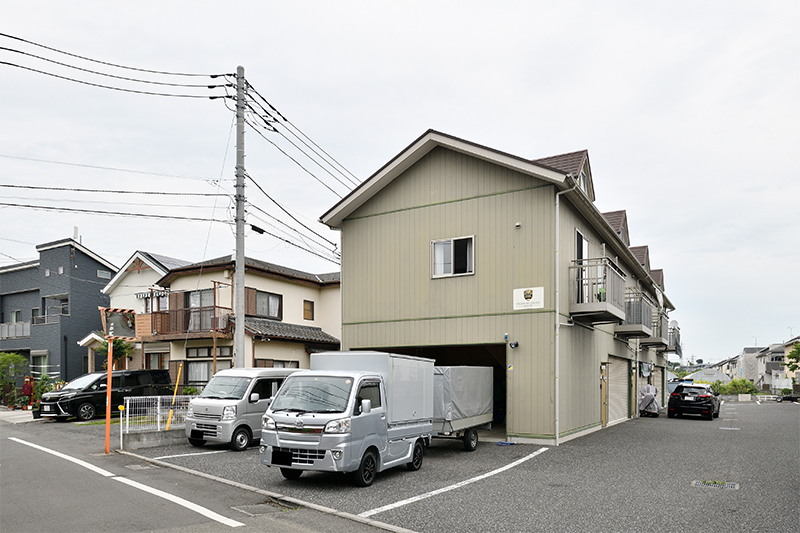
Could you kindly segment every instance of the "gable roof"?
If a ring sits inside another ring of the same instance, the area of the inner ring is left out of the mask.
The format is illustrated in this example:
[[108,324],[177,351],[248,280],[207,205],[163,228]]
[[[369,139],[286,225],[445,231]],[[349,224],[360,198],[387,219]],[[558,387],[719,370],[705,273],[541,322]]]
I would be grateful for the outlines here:
[[117,267],[102,257],[88,249],[80,243],[71,238],[67,238],[42,244],[36,246],[36,250],[41,254],[42,251],[53,249],[65,246],[71,246],[100,263],[110,270],[116,273],[119,269]]
[[128,273],[134,264],[142,264],[152,269],[162,277],[168,273],[171,269],[189,264],[189,262],[178,259],[137,250],[125,263],[107,285],[100,291],[104,294],[110,293]]
[[628,229],[627,215],[625,210],[619,210],[617,211],[602,213],[603,216],[627,246],[630,246],[629,232]]
[[649,247],[646,245],[642,246],[630,247],[630,249],[636,259],[645,269],[648,273],[650,272],[649,251]]
[[[429,130],[402,151],[320,217],[320,221],[332,228],[340,228],[345,218],[370,199],[393,180],[435,148],[439,146],[527,174],[564,187],[567,173],[543,163],[538,163],[433,130]],[[570,154],[553,158],[562,164],[575,165]]]
[[582,150],[573,152],[532,160],[533,163],[539,165],[555,169],[567,174],[571,174],[580,183],[578,179],[582,173],[586,178],[586,188],[584,192],[592,202],[595,200],[594,188],[591,176],[591,170],[589,162],[588,150]]
[[650,271],[651,276],[654,282],[664,291],[665,289],[664,284],[663,269],[656,269]]
[[[246,270],[255,271],[289,280],[310,283],[321,286],[339,284],[341,279],[340,272],[327,273],[318,275],[246,257],[245,262]],[[179,276],[200,271],[214,271],[233,270],[235,266],[235,256],[222,256],[216,258],[171,269],[167,274],[157,282],[161,285],[166,286]]]

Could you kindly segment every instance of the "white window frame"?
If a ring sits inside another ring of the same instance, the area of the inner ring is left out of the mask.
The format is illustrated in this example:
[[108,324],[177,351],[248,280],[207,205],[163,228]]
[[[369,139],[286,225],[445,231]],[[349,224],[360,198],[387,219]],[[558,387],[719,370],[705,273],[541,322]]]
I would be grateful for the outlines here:
[[[474,265],[475,249],[475,235],[464,236],[431,241],[430,250],[431,279],[455,277],[474,275],[475,271]],[[454,273],[455,255],[455,241],[469,240],[466,260],[467,266],[467,272]],[[439,257],[437,263],[437,254],[438,250],[444,251],[447,244],[449,244],[450,256],[450,260],[449,264],[445,262],[444,257]],[[443,268],[436,268],[440,263]]]

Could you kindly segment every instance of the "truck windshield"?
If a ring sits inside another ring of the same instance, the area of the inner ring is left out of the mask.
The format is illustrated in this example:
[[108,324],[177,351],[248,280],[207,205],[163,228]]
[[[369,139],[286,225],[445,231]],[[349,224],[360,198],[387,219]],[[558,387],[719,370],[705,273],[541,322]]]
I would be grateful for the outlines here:
[[271,411],[314,412],[328,412],[333,413],[344,412],[347,407],[348,400],[353,383],[353,379],[349,377],[313,376],[294,375],[287,378],[271,406]]
[[214,376],[204,388],[199,397],[213,399],[242,399],[252,378],[228,376]]

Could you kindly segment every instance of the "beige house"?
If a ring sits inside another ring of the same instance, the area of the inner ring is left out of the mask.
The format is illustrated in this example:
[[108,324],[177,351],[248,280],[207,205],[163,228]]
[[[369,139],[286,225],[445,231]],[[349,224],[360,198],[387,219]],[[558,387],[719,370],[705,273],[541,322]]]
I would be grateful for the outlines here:
[[646,382],[656,384],[664,401],[666,352],[679,344],[676,328],[670,333],[667,313],[675,308],[663,291],[663,272],[649,270],[649,253],[631,251],[625,212],[601,214],[593,203],[595,188],[586,150],[532,161],[429,130],[322,216],[320,221],[342,232],[342,349],[374,349],[431,357],[442,365],[481,365],[495,368],[495,424],[504,424],[509,441],[556,444],[637,415],[637,389]]
[[[233,314],[233,290],[234,258],[226,256],[208,261],[173,268],[154,283],[164,291],[154,291],[153,302],[144,313],[137,316],[137,331],[149,364],[167,365],[174,381],[184,385],[204,385],[216,371],[233,366],[235,359],[233,351],[233,329],[241,323]],[[340,347],[341,326],[340,273],[316,275],[253,259],[247,257],[245,272],[245,316],[243,322],[246,331],[244,360],[246,367],[291,367],[308,368],[311,354],[316,351],[335,350]],[[149,349],[151,345],[157,346],[162,357],[159,361]]]

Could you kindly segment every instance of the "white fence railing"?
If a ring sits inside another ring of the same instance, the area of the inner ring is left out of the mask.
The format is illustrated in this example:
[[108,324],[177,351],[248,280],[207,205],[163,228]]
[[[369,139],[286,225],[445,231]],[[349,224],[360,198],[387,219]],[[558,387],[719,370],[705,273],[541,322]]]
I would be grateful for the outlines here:
[[125,397],[124,402],[124,409],[121,414],[121,431],[125,434],[146,431],[165,431],[169,423],[170,429],[183,429],[189,401],[196,396],[190,395],[175,396],[175,402],[173,407],[173,396]]

